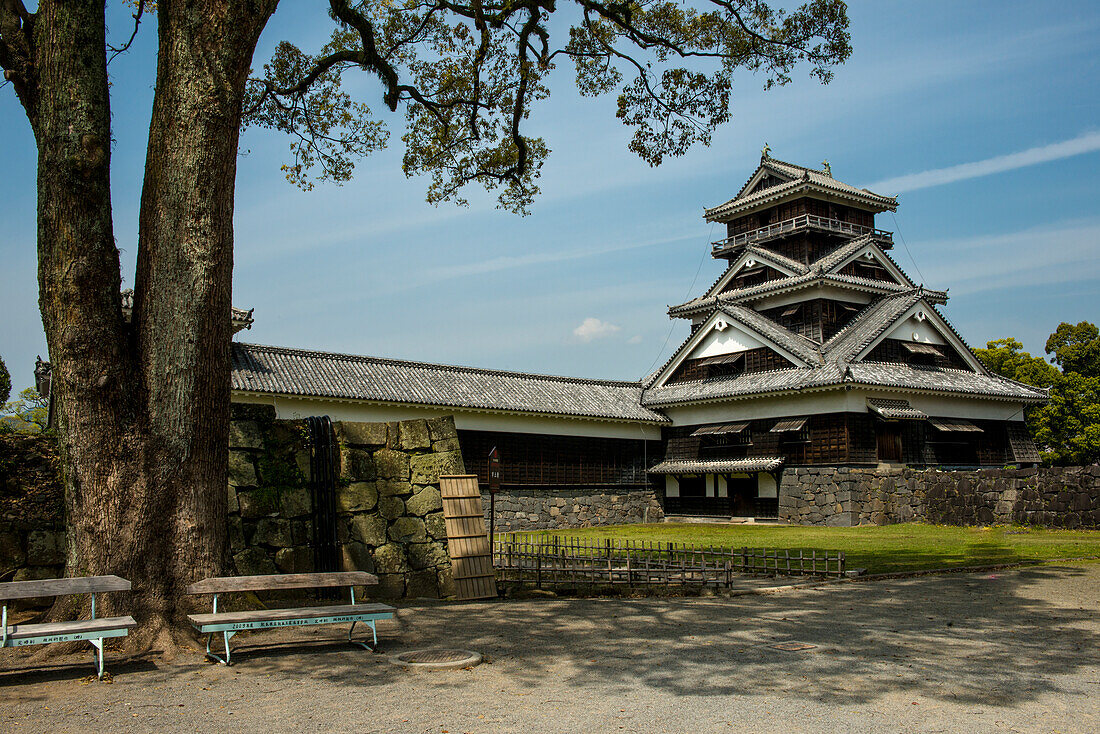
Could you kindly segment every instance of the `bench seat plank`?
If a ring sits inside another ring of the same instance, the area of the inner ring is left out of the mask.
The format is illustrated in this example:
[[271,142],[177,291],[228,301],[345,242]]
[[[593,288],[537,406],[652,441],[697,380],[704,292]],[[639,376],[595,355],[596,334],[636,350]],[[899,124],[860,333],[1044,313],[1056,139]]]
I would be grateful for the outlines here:
[[373,574],[361,571],[285,574],[209,578],[190,585],[185,592],[189,594],[207,594],[252,591],[268,591],[289,589],[334,587],[343,586],[369,586],[378,584],[378,578]]
[[136,622],[132,616],[101,618],[91,620],[80,620],[31,624],[21,624],[8,627],[8,646],[17,646],[21,642],[33,639],[38,639],[34,644],[126,635],[127,631],[136,627]]
[[268,624],[299,620],[306,624],[310,620],[335,617],[351,617],[359,615],[373,615],[377,618],[392,618],[394,611],[393,607],[383,604],[346,604],[296,608],[240,611],[189,615],[188,619],[201,632],[210,631],[206,628],[213,626],[223,627],[247,625],[255,623],[257,628],[265,626],[283,626]]
[[49,579],[0,583],[0,601],[29,598],[96,593],[131,590],[131,582],[113,575],[103,576]]

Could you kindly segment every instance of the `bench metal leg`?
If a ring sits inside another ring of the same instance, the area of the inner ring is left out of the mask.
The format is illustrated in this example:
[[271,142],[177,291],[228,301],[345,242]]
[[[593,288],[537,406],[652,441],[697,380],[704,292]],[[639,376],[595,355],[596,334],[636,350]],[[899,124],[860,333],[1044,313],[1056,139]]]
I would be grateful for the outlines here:
[[96,658],[96,666],[98,678],[102,680],[104,673],[104,659],[103,650],[104,642],[103,638],[98,638],[89,640],[95,651],[94,655]]
[[208,633],[206,647],[206,656],[216,661],[229,666],[231,663],[231,657],[229,641],[237,632],[229,629],[228,631],[223,631],[225,654],[224,658],[211,651],[211,641],[214,633]]
[[372,646],[360,641],[352,639],[352,634],[357,621],[352,621],[348,634],[348,639],[349,643],[359,646],[365,649],[373,651],[377,646],[377,636],[375,622],[374,620],[366,620],[365,623],[369,625],[372,631],[373,641],[373,648]]

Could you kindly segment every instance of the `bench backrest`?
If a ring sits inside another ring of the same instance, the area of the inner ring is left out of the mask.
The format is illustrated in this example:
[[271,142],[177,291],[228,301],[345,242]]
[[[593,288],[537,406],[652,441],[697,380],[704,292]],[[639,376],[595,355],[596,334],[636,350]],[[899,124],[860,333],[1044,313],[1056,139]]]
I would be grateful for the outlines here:
[[65,578],[0,583],[0,601],[28,598],[43,597],[131,590],[131,582],[115,575],[102,576]]
[[208,578],[190,585],[185,592],[189,594],[207,594],[252,591],[263,591],[308,588],[319,588],[345,586],[363,586],[376,585],[379,579],[373,574],[361,571],[342,572],[302,573]]

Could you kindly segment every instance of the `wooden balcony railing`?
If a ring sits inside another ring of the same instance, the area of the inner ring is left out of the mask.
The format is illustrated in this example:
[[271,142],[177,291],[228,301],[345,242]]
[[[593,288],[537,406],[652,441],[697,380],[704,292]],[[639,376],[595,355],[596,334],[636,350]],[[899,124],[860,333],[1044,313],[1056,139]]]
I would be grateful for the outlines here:
[[871,235],[877,240],[892,246],[892,233],[887,231],[834,219],[806,214],[724,239],[712,243],[714,255],[722,254],[745,245],[758,243],[774,239],[801,230],[823,231],[853,237]]

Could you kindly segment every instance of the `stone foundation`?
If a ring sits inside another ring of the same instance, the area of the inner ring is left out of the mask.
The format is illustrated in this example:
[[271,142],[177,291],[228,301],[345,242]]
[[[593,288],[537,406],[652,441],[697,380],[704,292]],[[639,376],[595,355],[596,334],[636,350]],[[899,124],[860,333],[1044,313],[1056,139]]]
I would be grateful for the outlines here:
[[[336,422],[334,429],[340,452],[336,491],[337,530],[343,570],[364,570],[378,575],[380,584],[370,592],[381,597],[436,597],[454,594],[439,487],[439,474],[465,473],[452,417],[383,423]],[[274,410],[268,406],[235,404],[230,435],[229,490],[229,535],[234,564],[239,575],[314,571],[312,535],[308,431],[304,420],[275,420]]]
[[[654,492],[648,489],[631,490],[561,489],[507,489],[497,493],[495,527],[498,532],[521,531],[543,529],[561,529],[608,525],[661,521],[664,516],[663,509]],[[489,520],[490,495],[483,491],[482,498],[487,528]]]
[[1100,466],[1017,469],[988,469],[965,471],[916,470],[907,468],[801,467],[784,470],[779,492],[779,519],[793,524],[841,526],[878,525],[917,521],[954,525],[1016,524],[1066,528],[1100,528]]

